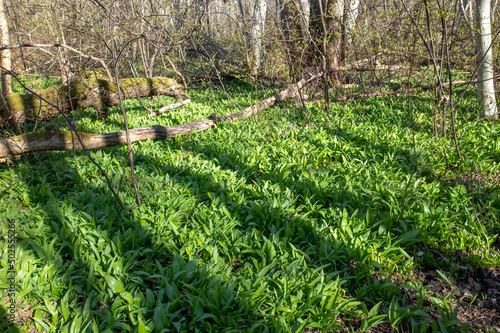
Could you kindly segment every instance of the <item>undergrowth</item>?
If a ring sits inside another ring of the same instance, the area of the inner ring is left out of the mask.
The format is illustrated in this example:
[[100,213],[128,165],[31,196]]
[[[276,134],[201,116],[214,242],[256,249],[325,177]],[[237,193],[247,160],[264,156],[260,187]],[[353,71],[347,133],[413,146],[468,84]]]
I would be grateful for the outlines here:
[[[126,158],[126,145],[90,151],[92,156],[110,176],[128,210],[122,211],[114,200],[101,174],[82,152],[58,152],[21,158],[14,167],[0,166],[1,197],[0,202],[4,239],[7,239],[7,218],[16,220],[16,299],[19,317],[26,322],[19,330],[86,332],[229,332],[362,331],[378,327],[408,331],[467,331],[471,324],[458,321],[457,298],[432,293],[419,275],[435,269],[449,281],[462,279],[471,269],[499,266],[500,166],[500,126],[486,121],[474,122],[480,118],[472,91],[456,106],[457,126],[463,159],[458,159],[450,137],[432,137],[432,99],[396,96],[331,104],[331,114],[325,114],[321,105],[296,107],[290,101],[262,112],[248,120],[220,124],[212,130],[163,141],[149,141],[133,143],[135,171],[143,204],[137,208],[128,170],[121,180]],[[239,81],[220,87],[191,89],[192,104],[150,119],[137,100],[126,101],[129,128],[158,124],[168,126],[199,120],[215,112],[219,115],[235,112],[277,92],[275,87],[257,91],[251,86]],[[81,132],[108,132],[124,130],[119,108],[113,108],[106,121],[99,120],[92,108],[70,115]],[[0,283],[3,290],[7,288],[8,257],[4,241],[1,260]],[[174,101],[166,96],[142,102],[156,108]],[[62,117],[51,121],[63,124]]]

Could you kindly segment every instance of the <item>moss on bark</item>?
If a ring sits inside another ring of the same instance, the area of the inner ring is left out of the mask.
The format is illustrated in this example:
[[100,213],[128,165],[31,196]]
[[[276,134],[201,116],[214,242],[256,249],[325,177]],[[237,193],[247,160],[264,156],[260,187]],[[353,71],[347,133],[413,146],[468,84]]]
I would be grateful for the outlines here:
[[[46,121],[59,114],[59,110],[66,114],[74,110],[90,107],[94,107],[102,118],[106,118],[108,108],[119,104],[118,88],[114,83],[107,80],[95,78],[91,79],[75,79],[64,85],[41,90],[35,94],[25,94],[9,93],[6,97],[7,105],[0,105],[0,112],[3,124],[13,125],[36,120],[41,121]],[[184,99],[188,96],[182,91],[182,87],[174,80],[169,78],[140,79],[120,79],[120,88],[125,99],[162,95],[172,96],[178,99]]]

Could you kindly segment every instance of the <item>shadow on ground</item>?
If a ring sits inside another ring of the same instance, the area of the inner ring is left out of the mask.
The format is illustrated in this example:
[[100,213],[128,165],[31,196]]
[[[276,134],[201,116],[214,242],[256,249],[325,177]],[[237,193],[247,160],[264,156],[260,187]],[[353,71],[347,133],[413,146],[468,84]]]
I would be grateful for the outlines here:
[[[20,210],[36,207],[37,213],[21,212],[19,251],[32,261],[35,268],[19,278],[21,290],[33,289],[24,297],[32,307],[46,306],[41,320],[58,328],[76,327],[90,331],[94,325],[101,331],[128,330],[150,324],[158,331],[164,328],[175,330],[199,328],[206,331],[230,327],[237,331],[296,331],[305,321],[333,329],[360,328],[360,308],[345,299],[361,300],[369,308],[382,301],[385,309],[395,296],[401,300],[400,306],[413,307],[420,301],[417,294],[400,287],[409,278],[430,286],[431,295],[445,297],[455,291],[464,310],[461,319],[477,327],[494,325],[500,319],[496,294],[482,295],[479,290],[498,288],[490,282],[499,274],[473,268],[465,268],[459,279],[447,286],[436,272],[437,267],[430,262],[431,258],[441,258],[436,263],[449,262],[449,269],[465,261],[439,252],[428,239],[412,237],[412,225],[391,225],[399,221],[399,212],[386,208],[368,218],[368,195],[350,187],[348,180],[339,176],[336,183],[329,182],[333,172],[326,167],[312,169],[301,167],[283,171],[276,166],[261,166],[258,160],[250,163],[235,148],[231,150],[218,143],[168,142],[158,143],[158,149],[175,149],[181,154],[198,155],[203,164],[185,169],[186,163],[159,161],[153,156],[136,152],[136,168],[168,183],[165,187],[156,180],[150,186],[144,179],[141,183],[143,198],[153,197],[140,208],[129,213],[120,209],[94,169],[82,169],[77,167],[86,157],[79,153],[59,153],[37,161],[23,185],[28,199]],[[362,149],[391,153],[390,149],[354,137],[353,142]],[[407,260],[422,264],[419,270],[401,272],[394,266]],[[404,153],[400,165],[412,165],[412,155]],[[483,322],[471,318],[482,304]],[[422,262],[418,247],[432,255]],[[102,166],[118,175],[119,165]],[[431,320],[441,316],[435,309],[429,313]],[[377,262],[378,255],[392,259],[387,262]],[[390,243],[395,240],[391,233],[399,236],[397,247]],[[131,193],[126,181],[121,191]],[[328,308],[323,299],[331,300],[333,307]],[[373,234],[384,241],[371,242]],[[117,150],[109,149],[101,154],[114,154]],[[216,173],[203,165],[211,165],[218,169]],[[391,330],[385,323],[379,330]],[[290,265],[289,255],[297,258]],[[119,178],[113,176],[113,183],[118,184]],[[468,287],[473,298],[465,295]],[[289,311],[294,306],[301,311]],[[241,190],[233,186],[233,179]],[[427,299],[423,306],[431,306]]]

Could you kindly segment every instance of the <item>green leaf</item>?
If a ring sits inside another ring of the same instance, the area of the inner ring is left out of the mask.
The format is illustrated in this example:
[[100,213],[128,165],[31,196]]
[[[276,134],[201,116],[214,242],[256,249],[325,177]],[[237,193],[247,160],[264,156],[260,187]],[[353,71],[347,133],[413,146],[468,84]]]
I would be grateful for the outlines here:
[[369,207],[366,213],[366,218],[365,216],[366,222],[369,225],[371,225],[373,221],[372,211],[371,207]]
[[448,285],[452,285],[451,284],[448,278],[440,271],[436,269],[436,272],[443,281],[445,281]]
[[145,325],[144,324],[140,317],[138,319],[138,333],[148,333],[150,332],[149,327],[148,327]]
[[416,236],[420,233],[420,229],[414,229],[407,232],[400,236],[395,244],[401,242],[406,242],[412,240],[414,240]]
[[114,293],[122,293],[126,292],[126,291],[122,282],[107,274],[105,274],[104,277],[106,281],[106,282],[110,288]]
[[60,303],[60,306],[61,312],[63,316],[65,322],[67,322],[70,316],[70,314],[68,306],[67,299],[65,302],[64,297]]
[[153,319],[156,331],[157,330],[162,330],[165,326],[164,327],[165,324],[163,318],[163,314],[164,310],[162,306],[160,306],[162,305],[155,307],[154,312]]
[[383,302],[380,302],[374,306],[373,307],[370,311],[369,314],[370,317],[375,316],[377,314],[382,303]]
[[93,319],[92,322],[93,322],[92,325],[92,332],[94,333],[98,333],[100,332],[98,324],[96,319]]
[[120,295],[122,298],[126,300],[129,304],[133,304],[134,302],[133,296],[128,292],[126,291],[122,292],[121,291]]

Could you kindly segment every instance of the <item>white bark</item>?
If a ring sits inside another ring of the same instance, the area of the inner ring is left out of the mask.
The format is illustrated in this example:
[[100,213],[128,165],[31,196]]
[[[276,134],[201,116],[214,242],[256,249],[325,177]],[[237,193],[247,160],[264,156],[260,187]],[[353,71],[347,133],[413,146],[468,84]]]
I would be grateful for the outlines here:
[[[11,91],[11,76],[6,74],[5,71],[11,71],[11,49],[6,49],[0,52],[1,61],[0,64],[2,68],[1,70],[2,74],[1,79],[2,89],[2,93],[5,95]],[[0,28],[1,42],[2,46],[10,46],[9,35],[9,31],[5,6],[4,0],[0,0]]]
[[[345,1],[343,0],[334,0],[333,3],[336,3],[335,9],[336,13],[335,11],[336,16],[340,18],[341,19],[343,18],[344,14],[345,5]],[[323,3],[325,3],[324,1]]]
[[308,31],[309,27],[310,13],[310,9],[309,0],[298,0],[299,4],[299,6],[302,22],[303,29],[306,31]]
[[477,85],[477,90],[480,103],[482,110],[482,115],[497,119],[498,117],[498,110],[496,102],[494,87],[493,56],[492,58],[492,40],[491,33],[490,0],[476,0],[476,25],[475,29],[476,35],[476,60],[478,68],[477,75],[478,84]]
[[256,74],[260,68],[261,65],[262,47],[263,36],[265,28],[265,24],[267,8],[267,0],[256,0],[254,11],[253,26],[252,24],[251,44],[253,48],[254,54],[254,62],[253,73]]
[[346,9],[345,25],[346,35],[346,41],[349,45],[350,44],[352,39],[352,33],[354,29],[356,24],[356,20],[358,16],[359,10],[360,0],[346,0],[346,5],[345,3]]

